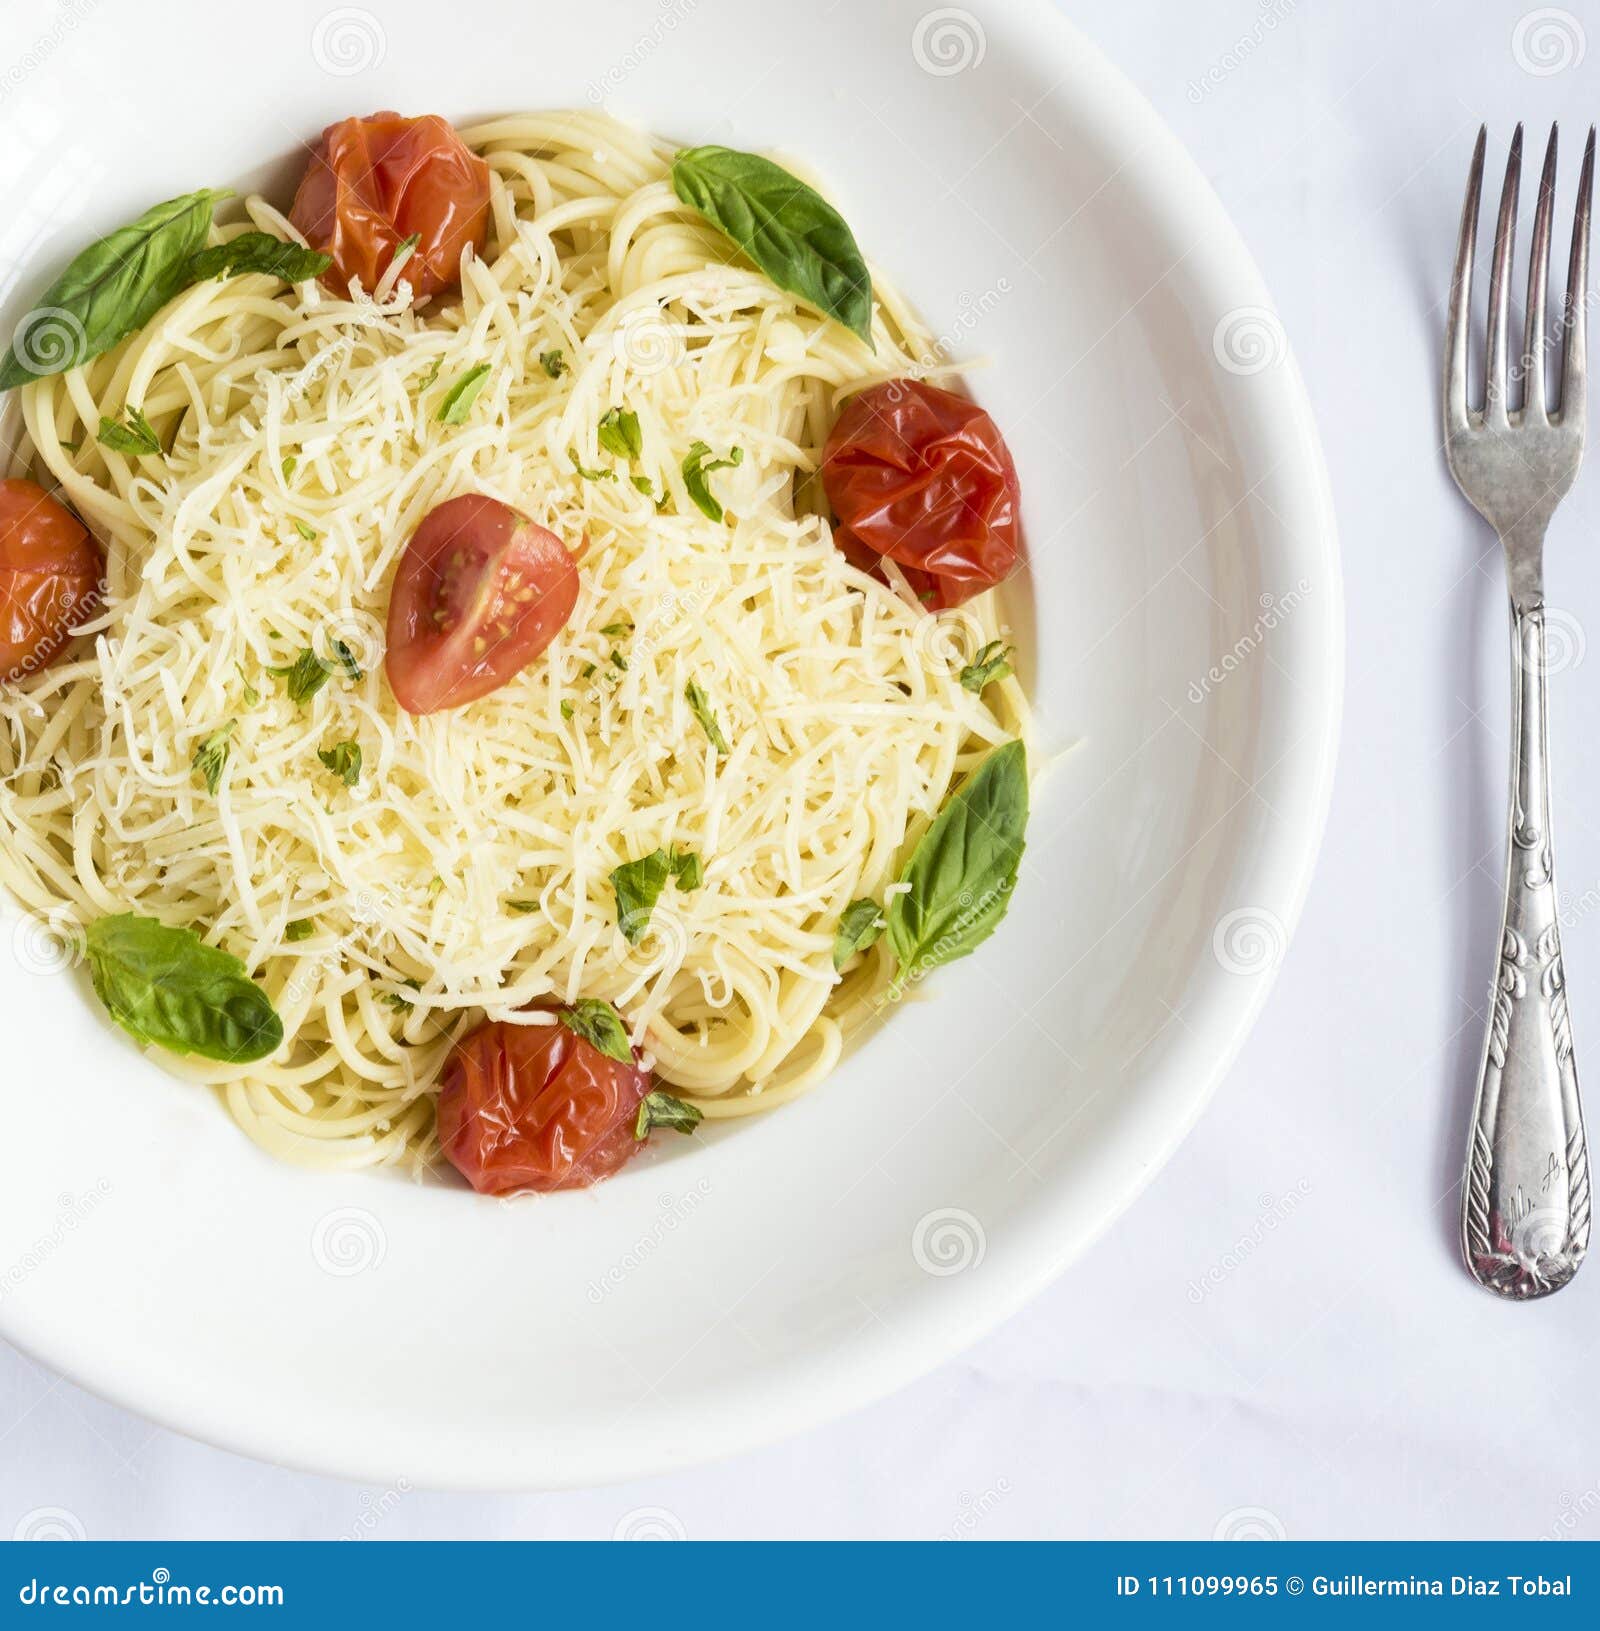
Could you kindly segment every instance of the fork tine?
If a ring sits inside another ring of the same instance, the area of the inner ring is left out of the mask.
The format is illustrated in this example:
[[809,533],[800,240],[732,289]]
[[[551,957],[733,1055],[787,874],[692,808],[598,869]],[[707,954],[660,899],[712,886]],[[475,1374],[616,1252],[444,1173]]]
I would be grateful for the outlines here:
[[1509,423],[1506,370],[1510,283],[1510,263],[1513,255],[1522,148],[1523,126],[1518,122],[1509,149],[1496,229],[1490,281],[1484,419],[1503,426]]
[[1566,330],[1561,393],[1561,414],[1563,423],[1582,425],[1585,419],[1586,367],[1586,321],[1589,245],[1595,147],[1595,128],[1590,126],[1583,159],[1575,214],[1565,307]]
[[1557,126],[1552,124],[1540,181],[1530,261],[1522,357],[1524,383],[1522,401],[1524,421],[1545,422],[1546,371],[1544,353],[1549,254],[1557,157]]
[[1447,431],[1464,432],[1468,427],[1468,350],[1471,330],[1470,311],[1472,271],[1486,144],[1486,126],[1480,126],[1471,164],[1463,206],[1447,316],[1446,363],[1444,414]]

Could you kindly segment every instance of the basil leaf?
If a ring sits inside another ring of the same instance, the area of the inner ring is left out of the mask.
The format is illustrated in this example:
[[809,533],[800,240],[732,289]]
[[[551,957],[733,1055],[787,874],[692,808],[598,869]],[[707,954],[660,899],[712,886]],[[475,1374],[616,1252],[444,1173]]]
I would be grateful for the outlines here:
[[505,903],[510,910],[520,915],[530,915],[539,909],[539,904],[537,900],[509,900]]
[[0,367],[0,391],[65,371],[103,353],[147,321],[192,280],[191,257],[205,243],[215,202],[230,195],[228,191],[203,190],[159,203],[132,222],[83,249],[18,322]]
[[634,1064],[634,1057],[625,1026],[617,1011],[610,1003],[600,999],[581,999],[569,1008],[563,1009],[559,1015],[560,1023],[607,1057],[627,1065]]
[[720,459],[710,458],[712,450],[705,442],[696,440],[682,463],[682,474],[690,497],[701,511],[713,522],[722,522],[724,514],[723,507],[710,492],[705,478],[709,473],[718,469],[738,466],[743,460],[743,448],[733,447],[728,456]]
[[656,1126],[691,1134],[703,1118],[703,1114],[698,1108],[675,1096],[655,1089],[647,1094],[641,1102],[635,1124],[635,1139],[642,1142]]
[[670,863],[670,870],[676,887],[683,892],[692,892],[703,885],[703,867],[699,854],[684,850],[674,855]]
[[851,230],[840,214],[810,187],[767,158],[718,146],[703,146],[678,152],[672,165],[672,184],[677,197],[707,218],[737,244],[778,287],[800,297],[860,336],[871,347],[872,294],[869,271]]
[[209,795],[215,796],[231,750],[230,740],[237,723],[231,720],[203,740],[197,748],[192,759],[192,766],[203,778]]
[[343,640],[334,640],[334,655],[346,678],[354,682],[359,682],[363,677],[363,672],[351,648]]
[[419,394],[423,390],[432,385],[438,376],[442,365],[442,357],[435,356],[427,372],[419,378],[418,389]]
[[410,235],[399,243],[390,259],[386,272],[393,272],[405,265],[420,246],[421,234],[417,232]]
[[93,987],[113,1019],[141,1042],[228,1063],[245,1063],[269,1056],[283,1044],[284,1028],[265,992],[247,976],[244,964],[231,954],[205,944],[192,929],[169,927],[152,918],[128,913],[98,919],[87,928],[86,949]]
[[318,758],[324,766],[342,779],[346,787],[354,787],[359,779],[362,767],[362,750],[358,742],[350,739],[338,743],[330,750],[318,750]]
[[310,938],[316,931],[315,921],[311,919],[292,920],[285,926],[284,939],[290,943],[298,943]]
[[835,971],[840,971],[850,958],[871,948],[880,937],[886,925],[884,914],[876,902],[869,899],[858,899],[848,905],[841,917],[836,934],[832,958]]
[[633,625],[625,621],[616,621],[601,627],[600,632],[613,637],[625,637],[633,633]]
[[435,417],[438,422],[456,425],[463,423],[491,372],[491,364],[484,363],[475,366],[457,380],[447,392]]
[[281,462],[281,471],[283,480],[286,484],[291,478],[298,463],[296,455],[286,455]]
[[1001,639],[987,643],[981,648],[973,662],[962,668],[959,681],[963,687],[979,695],[988,684],[1002,679],[1013,673],[1010,659],[1014,650]]
[[631,475],[630,480],[635,489],[647,496],[653,496],[653,484],[649,478],[641,475]]
[[671,872],[671,861],[666,851],[659,848],[653,852],[616,868],[610,874],[610,881],[616,897],[619,928],[630,944],[637,945],[647,932],[650,918]]
[[570,721],[574,716],[574,706],[570,700],[563,699],[559,705],[560,712],[563,718]]
[[297,516],[293,521],[295,529],[301,538],[307,541],[315,541],[319,535],[316,530]]
[[591,481],[612,480],[616,479],[614,470],[598,468],[592,469],[584,466],[581,462],[575,448],[568,447],[568,456],[575,470],[583,479]]
[[696,681],[690,679],[685,688],[685,696],[690,708],[712,745],[719,754],[727,754],[730,749],[712,710],[705,692]]
[[128,408],[126,425],[101,415],[96,440],[116,452],[135,457],[158,454],[163,451],[159,437],[142,411],[137,408]]
[[613,649],[609,654],[608,661],[621,672],[626,672],[628,667],[627,661],[618,650]]
[[894,894],[889,903],[887,933],[899,965],[895,982],[897,989],[911,978],[970,953],[991,934],[1005,914],[1020,865],[1028,810],[1027,771],[1023,744],[1016,740],[994,751],[945,805],[915,849],[898,880],[910,888]]
[[567,371],[562,349],[559,348],[540,353],[539,358],[540,365],[547,376],[553,379],[558,378]]
[[330,256],[260,231],[249,231],[235,236],[225,243],[200,250],[193,256],[189,266],[193,281],[201,281],[209,277],[234,277],[250,273],[261,273],[291,283],[298,283],[320,276],[333,263]]
[[642,435],[637,414],[614,406],[602,416],[597,427],[597,436],[601,447],[617,456],[631,461],[642,455]]
[[290,665],[269,667],[268,672],[285,680],[288,697],[298,706],[304,706],[330,679],[330,670],[309,646]]

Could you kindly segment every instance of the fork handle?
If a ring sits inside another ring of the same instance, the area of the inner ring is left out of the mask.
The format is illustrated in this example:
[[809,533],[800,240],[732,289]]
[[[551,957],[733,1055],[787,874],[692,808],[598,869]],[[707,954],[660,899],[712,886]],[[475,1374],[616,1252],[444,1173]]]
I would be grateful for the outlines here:
[[1545,612],[1542,602],[1522,606],[1513,602],[1513,752],[1512,791],[1501,943],[1463,1183],[1462,1244],[1468,1268],[1480,1284],[1504,1298],[1531,1299],[1559,1290],[1576,1273],[1586,1253],[1590,1227],[1590,1180],[1561,953],[1550,829],[1546,691],[1547,667]]

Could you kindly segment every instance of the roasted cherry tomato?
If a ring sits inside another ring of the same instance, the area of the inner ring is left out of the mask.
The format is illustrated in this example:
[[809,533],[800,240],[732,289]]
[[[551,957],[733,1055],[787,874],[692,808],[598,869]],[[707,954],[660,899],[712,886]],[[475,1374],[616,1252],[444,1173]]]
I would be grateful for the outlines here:
[[459,1041],[446,1062],[437,1109],[438,1136],[444,1154],[480,1193],[582,1188],[616,1173],[642,1145],[634,1133],[640,1104],[650,1087],[649,1074],[636,1066],[613,1060],[558,1021],[542,1026],[487,1022]]
[[349,118],[329,126],[314,149],[289,216],[314,249],[334,257],[322,280],[339,295],[347,295],[352,277],[370,294],[402,242],[414,234],[420,238],[403,272],[418,296],[458,287],[460,256],[465,245],[480,249],[486,235],[489,200],[489,171],[484,161],[469,150],[448,122],[437,116],[406,117],[382,111],[366,118]]
[[918,381],[894,380],[864,390],[848,401],[828,438],[822,468],[824,490],[839,520],[838,542],[853,561],[885,556],[899,565],[926,604],[937,610],[956,606],[1007,578],[1017,567],[1022,552],[1018,479],[1008,448],[990,416],[968,399]]
[[464,495],[437,506],[423,519],[400,561],[388,610],[386,671],[396,700],[408,713],[424,714],[457,707],[498,689],[537,657],[569,619],[577,599],[579,579],[573,558],[555,535],[500,501],[483,495]]
[[18,681],[46,668],[67,648],[73,627],[91,617],[101,604],[104,562],[98,545],[78,519],[34,482],[23,479],[0,480],[0,681]]

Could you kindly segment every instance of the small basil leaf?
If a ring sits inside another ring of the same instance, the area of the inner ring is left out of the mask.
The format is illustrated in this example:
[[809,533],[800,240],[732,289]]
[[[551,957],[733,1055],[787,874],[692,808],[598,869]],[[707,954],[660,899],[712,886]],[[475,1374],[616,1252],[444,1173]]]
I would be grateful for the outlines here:
[[987,643],[981,648],[973,662],[962,668],[959,681],[963,687],[979,695],[987,685],[1004,678],[1012,673],[1011,657],[1014,651],[1003,639]]
[[632,461],[642,455],[642,435],[637,414],[614,406],[601,417],[597,429],[597,436],[601,446],[616,456]]
[[332,749],[318,751],[318,758],[324,766],[342,779],[346,787],[354,787],[359,779],[362,767],[362,751],[359,743],[353,740],[338,742]]
[[463,424],[491,371],[491,364],[484,363],[475,366],[457,380],[447,392],[436,415],[436,421],[454,425]]
[[540,365],[547,376],[553,379],[558,378],[567,371],[562,349],[558,348],[540,353],[539,358]]
[[106,351],[151,318],[175,295],[195,280],[190,271],[191,257],[205,243],[215,202],[230,195],[227,191],[202,190],[157,204],[133,222],[116,230],[82,250],[18,322],[0,367],[0,391],[71,369]]
[[700,888],[703,883],[703,866],[698,854],[687,850],[677,852],[671,860],[670,869],[676,888],[684,892],[691,892]]
[[295,529],[301,538],[307,541],[315,541],[319,535],[316,530],[297,516],[293,521]]
[[290,943],[298,943],[312,937],[316,930],[315,920],[310,919],[292,920],[285,926],[284,939]]
[[851,230],[840,214],[810,187],[772,161],[756,155],[713,145],[679,151],[672,165],[672,185],[678,198],[707,218],[737,244],[778,287],[802,298],[859,335],[871,347],[872,295],[869,271]]
[[650,918],[671,872],[671,861],[666,851],[659,849],[618,867],[610,873],[610,881],[616,897],[618,926],[629,943],[637,945],[647,932]]
[[162,450],[160,439],[144,414],[137,408],[128,408],[126,425],[101,415],[96,440],[112,450],[133,457],[159,454]]
[[894,894],[887,905],[887,932],[898,963],[895,985],[970,953],[991,934],[1005,914],[1020,866],[1028,811],[1027,771],[1023,744],[1016,740],[994,751],[946,804],[914,850],[898,881],[910,887]]
[[614,470],[600,468],[588,468],[582,464],[575,448],[568,447],[568,456],[575,470],[583,479],[591,481],[613,480],[616,479]]
[[237,723],[229,720],[225,725],[208,735],[197,748],[192,759],[193,769],[202,776],[209,794],[215,796],[231,750],[231,738]]
[[200,250],[192,258],[189,269],[195,282],[210,277],[234,277],[257,272],[295,284],[320,276],[333,263],[330,256],[260,231],[249,231],[232,237],[225,243]]
[[730,750],[704,691],[697,682],[691,679],[686,685],[685,696],[691,709],[712,745],[719,754],[727,754]]
[[351,648],[343,640],[334,640],[334,656],[345,677],[354,682],[359,682],[363,677],[363,672]]
[[724,515],[723,507],[710,492],[706,479],[709,473],[719,469],[738,466],[743,460],[743,449],[735,446],[725,458],[711,458],[712,450],[705,442],[696,440],[682,463],[682,474],[688,494],[701,511],[713,522],[722,522]]
[[284,680],[289,698],[298,706],[302,706],[319,692],[330,677],[330,669],[309,646],[289,665],[269,667],[268,672]]
[[231,954],[205,944],[192,929],[167,927],[154,918],[123,914],[97,919],[86,932],[86,952],[94,988],[113,1019],[141,1042],[228,1063],[245,1063],[269,1056],[283,1044],[284,1028],[265,992],[247,976],[244,964]]
[[641,1102],[635,1124],[635,1140],[643,1141],[655,1127],[662,1127],[690,1134],[703,1119],[703,1114],[698,1108],[675,1096],[659,1090],[653,1090]]
[[853,956],[869,949],[880,937],[887,923],[882,910],[877,903],[869,899],[859,899],[850,903],[841,916],[836,934],[832,958],[835,971],[840,971]]
[[606,1056],[623,1064],[633,1065],[634,1059],[626,1028],[617,1011],[610,1003],[600,999],[581,999],[569,1008],[563,1009],[559,1015],[560,1023]]

